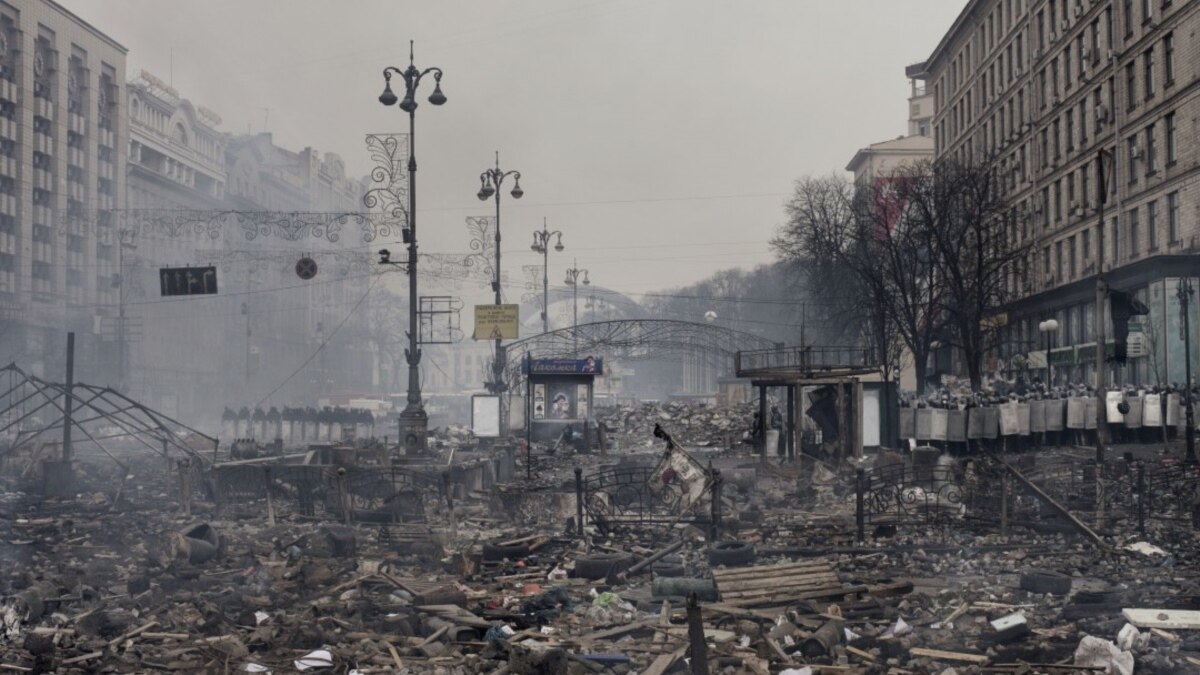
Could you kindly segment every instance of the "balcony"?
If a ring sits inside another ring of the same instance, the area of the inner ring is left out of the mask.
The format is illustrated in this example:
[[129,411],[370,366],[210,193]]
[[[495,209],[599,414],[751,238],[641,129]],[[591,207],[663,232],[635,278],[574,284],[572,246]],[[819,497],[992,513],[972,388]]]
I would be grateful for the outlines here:
[[84,135],[86,130],[86,121],[82,114],[72,113],[69,116],[69,123],[68,127],[70,131],[80,135]]
[[115,148],[115,134],[112,130],[100,128],[98,132],[99,140],[100,144],[111,148]]
[[0,193],[0,214],[16,218],[17,213],[17,197],[14,195]]
[[42,117],[50,120],[54,120],[54,103],[47,99],[39,97],[34,97],[34,115]]
[[34,150],[43,154],[52,155],[53,145],[53,139],[48,135],[44,133],[34,133]]
[[76,201],[83,202],[86,195],[86,190],[83,184],[75,182],[68,182],[68,197]]
[[19,89],[15,82],[4,78],[0,78],[0,100],[4,100],[19,104]]
[[100,164],[97,170],[97,175],[100,177],[111,181],[113,179],[114,171],[114,167],[112,163],[105,162]]
[[83,149],[78,147],[68,147],[68,163],[74,166],[82,168],[85,166],[85,157]]
[[0,117],[0,137],[10,140],[15,141],[17,140],[17,124],[15,120],[7,117]]
[[17,250],[15,235],[10,232],[0,233],[0,253],[11,254],[16,254]]
[[52,250],[50,242],[34,241],[32,244],[32,253],[34,261],[47,262],[52,262]]
[[15,273],[8,271],[0,272],[0,292],[11,293],[15,293],[17,289],[16,284]]
[[15,179],[17,178],[17,161],[15,157],[7,156],[0,156],[0,175],[2,175]]

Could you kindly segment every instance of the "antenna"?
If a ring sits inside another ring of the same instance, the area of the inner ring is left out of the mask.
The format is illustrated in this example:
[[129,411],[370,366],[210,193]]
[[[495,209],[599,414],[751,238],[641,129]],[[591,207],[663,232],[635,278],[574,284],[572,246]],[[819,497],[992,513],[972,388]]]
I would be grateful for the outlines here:
[[272,108],[267,107],[261,108],[264,112],[264,117],[263,132],[268,132],[269,114]]

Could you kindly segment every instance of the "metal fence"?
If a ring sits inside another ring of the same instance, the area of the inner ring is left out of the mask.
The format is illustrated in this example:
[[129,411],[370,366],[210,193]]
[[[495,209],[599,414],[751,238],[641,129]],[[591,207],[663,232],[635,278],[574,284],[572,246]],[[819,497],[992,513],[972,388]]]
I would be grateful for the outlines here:
[[701,499],[692,504],[686,504],[680,485],[655,481],[655,466],[638,466],[613,468],[584,476],[581,468],[575,468],[577,522],[581,533],[583,523],[590,523],[603,530],[618,526],[657,526],[687,523],[705,527],[714,539],[721,520],[721,479],[719,471],[709,469],[709,488]]

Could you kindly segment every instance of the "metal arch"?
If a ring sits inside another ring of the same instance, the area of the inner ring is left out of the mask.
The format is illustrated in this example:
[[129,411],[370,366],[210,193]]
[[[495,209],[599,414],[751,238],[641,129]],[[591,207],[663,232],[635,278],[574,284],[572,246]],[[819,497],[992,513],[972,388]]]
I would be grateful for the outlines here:
[[624,359],[641,359],[656,358],[668,353],[692,353],[731,358],[740,350],[776,348],[776,343],[757,335],[711,324],[662,319],[628,319],[588,323],[527,337],[507,345],[507,380],[512,383],[519,379],[519,363],[526,353],[532,353],[545,358],[565,357],[577,353],[603,353],[607,356],[619,356]]

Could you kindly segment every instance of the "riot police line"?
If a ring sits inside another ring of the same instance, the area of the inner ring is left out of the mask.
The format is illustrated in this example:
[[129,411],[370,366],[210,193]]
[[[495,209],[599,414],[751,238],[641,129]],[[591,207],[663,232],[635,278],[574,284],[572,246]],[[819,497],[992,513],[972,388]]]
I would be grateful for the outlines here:
[[[965,394],[941,389],[924,396],[901,396],[898,420],[899,436],[903,441],[963,452],[976,445],[995,450],[1076,445],[1094,445],[1099,405],[1104,405],[1104,418],[1111,443],[1162,443],[1183,437],[1186,420],[1183,391],[1177,387],[1117,388],[1106,390],[1103,403],[1096,397],[1095,388],[1082,386],[1047,387],[1036,385],[1019,391],[1004,387],[991,391]],[[1196,416],[1200,389],[1192,388],[1192,413]]]

